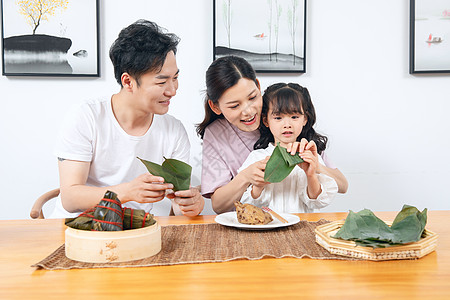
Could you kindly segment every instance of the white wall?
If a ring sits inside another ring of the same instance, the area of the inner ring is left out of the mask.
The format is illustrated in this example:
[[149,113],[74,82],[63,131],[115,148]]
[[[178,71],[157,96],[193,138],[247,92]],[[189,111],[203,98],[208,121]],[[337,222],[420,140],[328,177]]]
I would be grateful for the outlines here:
[[[404,203],[432,209],[450,209],[450,196],[446,192],[449,179],[450,161],[446,158],[450,152],[450,119],[447,115],[450,110],[449,75],[415,76],[408,74],[409,32],[409,1],[309,0],[307,11],[307,73],[302,75],[282,74],[258,74],[263,89],[274,82],[295,81],[309,88],[318,116],[318,130],[330,137],[328,154],[347,177],[350,185],[348,193],[337,197],[325,211],[345,211],[366,208],[374,210],[399,210]],[[190,136],[192,147],[192,164],[194,168],[194,184],[200,183],[201,144],[195,133],[193,124],[200,122],[203,116],[204,73],[212,60],[213,35],[212,30],[212,1],[205,0],[191,1],[175,0],[159,1],[137,0],[129,1],[110,0],[101,2],[100,12],[101,52],[101,78],[74,78],[0,77],[0,192],[2,204],[0,219],[26,219],[33,202],[41,193],[58,186],[57,161],[52,154],[53,143],[59,126],[68,108],[88,98],[115,93],[119,88],[114,79],[112,67],[107,54],[110,46],[121,29],[140,18],[152,20],[181,37],[177,60],[181,71],[179,92],[170,107],[170,113],[183,121]],[[205,214],[212,213],[209,200]]]

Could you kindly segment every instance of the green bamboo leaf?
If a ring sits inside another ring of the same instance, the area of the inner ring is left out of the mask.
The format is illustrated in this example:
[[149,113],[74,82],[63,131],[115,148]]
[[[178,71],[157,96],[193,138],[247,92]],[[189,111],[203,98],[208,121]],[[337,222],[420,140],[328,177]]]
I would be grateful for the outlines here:
[[151,173],[153,175],[163,177],[164,179],[164,172],[161,165],[145,160],[138,157],[137,157],[146,167],[150,174]]
[[421,213],[417,208],[405,204],[402,209],[397,215],[393,223],[390,227],[374,215],[370,210],[366,209],[356,213],[350,211],[343,226],[339,230],[333,237],[348,240],[353,240],[357,245],[376,248],[381,247],[389,247],[414,242],[420,240],[426,225],[427,217],[427,211],[426,207]]
[[286,148],[279,146],[279,142],[277,145],[277,148],[278,146],[281,154],[282,154],[283,158],[287,164],[291,167],[303,162],[303,160],[299,155],[299,151],[298,153],[297,151],[295,155],[291,155],[290,152],[288,152]]
[[289,166],[284,159],[282,155],[278,146],[277,146],[270,157],[266,165],[266,168],[264,172],[264,180],[268,182],[280,182],[288,176],[294,168]]
[[151,174],[163,177],[166,183],[170,183],[174,185],[173,191],[188,190],[190,187],[190,181],[192,169],[190,165],[176,159],[168,159],[164,158],[165,160],[161,166],[155,163],[142,159],[138,157],[138,159],[142,161],[148,170]]
[[180,177],[184,178],[189,177],[189,179],[192,172],[192,167],[188,164],[182,161],[175,159],[168,159],[164,157],[165,161],[163,162],[162,167],[165,171],[169,171],[175,174]]
[[291,172],[298,163],[303,162],[303,160],[297,155],[292,156],[287,152],[286,148],[281,147],[278,143],[273,152],[269,160],[266,165],[264,176],[265,181],[273,183],[280,182],[286,178]]

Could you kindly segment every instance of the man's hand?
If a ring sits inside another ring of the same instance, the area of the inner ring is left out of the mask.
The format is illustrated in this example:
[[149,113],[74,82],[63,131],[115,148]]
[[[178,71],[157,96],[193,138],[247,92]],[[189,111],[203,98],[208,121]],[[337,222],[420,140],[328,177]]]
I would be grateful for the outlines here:
[[[167,195],[168,198],[173,199],[174,203],[177,204],[182,214],[186,216],[191,217],[199,215],[202,211],[204,207],[205,202],[198,189],[192,186],[189,190],[178,191],[172,194]],[[176,209],[173,210],[176,211]]]
[[126,183],[126,188],[123,193],[123,195],[119,195],[119,197],[122,202],[135,201],[141,203],[152,203],[160,201],[165,198],[165,191],[168,189],[172,189],[173,185],[169,183],[164,183],[164,178],[157,176],[151,175],[150,173],[146,173],[139,176],[130,182]]

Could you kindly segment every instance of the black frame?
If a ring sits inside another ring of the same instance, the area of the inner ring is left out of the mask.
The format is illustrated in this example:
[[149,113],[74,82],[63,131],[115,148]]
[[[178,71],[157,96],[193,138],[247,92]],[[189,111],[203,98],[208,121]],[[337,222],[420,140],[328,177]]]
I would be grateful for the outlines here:
[[[303,34],[303,68],[297,70],[287,69],[259,69],[255,66],[254,68],[257,73],[306,73],[306,64],[307,60],[306,49],[306,43],[307,13],[307,0],[299,0],[304,2]],[[216,20],[217,7],[216,2],[221,0],[213,0],[213,60],[214,60],[221,56],[217,55],[216,42],[216,26],[217,18]],[[238,54],[232,53],[231,55],[240,55]],[[246,15],[247,19],[250,15]],[[252,63],[249,61],[250,65]]]
[[415,61],[415,47],[416,43],[415,34],[415,15],[416,1],[414,0],[410,0],[410,50],[409,73],[412,74],[429,74],[436,73],[434,74],[450,73],[450,70],[416,70]]
[[4,30],[5,26],[4,22],[3,7],[3,1],[10,1],[8,0],[1,0],[0,10],[2,22],[2,30],[1,34],[2,42],[2,76],[27,76],[50,77],[100,77],[100,38],[99,9],[99,0],[91,0],[95,2],[95,7],[96,11],[95,15],[96,21],[95,20],[96,28],[96,44],[97,48],[96,59],[96,72],[91,74],[73,73],[42,73],[38,72],[32,73],[6,72],[5,67]]

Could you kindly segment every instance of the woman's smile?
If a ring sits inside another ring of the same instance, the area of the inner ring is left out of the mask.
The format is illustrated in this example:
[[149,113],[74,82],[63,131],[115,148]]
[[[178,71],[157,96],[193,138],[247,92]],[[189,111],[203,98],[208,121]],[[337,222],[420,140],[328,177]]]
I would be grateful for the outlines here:
[[256,121],[257,118],[256,117],[257,115],[256,114],[254,115],[250,118],[248,119],[242,120],[240,121],[246,125],[253,125]]

